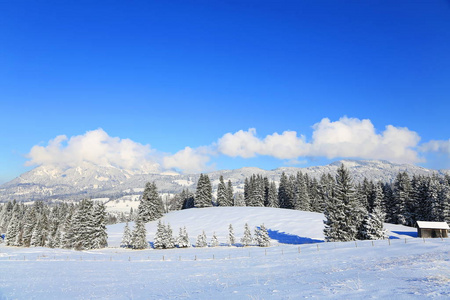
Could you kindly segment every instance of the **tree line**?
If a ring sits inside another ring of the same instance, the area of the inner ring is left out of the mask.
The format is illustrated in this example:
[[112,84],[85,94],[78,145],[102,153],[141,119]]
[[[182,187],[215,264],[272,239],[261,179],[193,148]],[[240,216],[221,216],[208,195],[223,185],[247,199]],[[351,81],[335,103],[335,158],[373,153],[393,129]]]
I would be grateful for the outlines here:
[[85,199],[76,204],[71,204],[63,203],[51,206],[47,205],[40,201],[36,201],[31,205],[26,205],[15,201],[6,203],[0,207],[0,232],[5,233],[5,243],[9,246],[62,248],[82,250],[103,248],[107,246],[107,238],[106,227],[107,221],[104,203],[95,203],[91,200]]

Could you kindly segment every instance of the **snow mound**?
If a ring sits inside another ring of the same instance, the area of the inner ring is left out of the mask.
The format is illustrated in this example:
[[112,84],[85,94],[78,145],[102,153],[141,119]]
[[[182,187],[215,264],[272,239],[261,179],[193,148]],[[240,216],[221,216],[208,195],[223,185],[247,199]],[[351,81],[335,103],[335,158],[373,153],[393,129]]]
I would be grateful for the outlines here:
[[[265,207],[212,207],[210,208],[195,208],[184,210],[171,212],[162,217],[161,221],[171,226],[174,236],[178,236],[179,228],[186,227],[191,243],[194,244],[198,235],[205,231],[209,243],[214,232],[220,243],[225,245],[228,235],[228,228],[230,224],[233,226],[235,237],[238,242],[243,234],[246,222],[252,230],[252,235],[254,228],[263,224],[267,228],[273,244],[281,243],[284,244],[302,244],[323,242],[325,238],[323,233],[324,225],[324,215],[320,213]],[[385,224],[390,238],[396,239],[405,238],[409,238],[417,236],[416,229],[409,227],[399,225]],[[110,247],[119,247],[123,232],[124,224],[115,224],[108,227],[108,243]],[[146,224],[147,234],[148,241],[153,241],[157,226],[158,221],[154,221]]]

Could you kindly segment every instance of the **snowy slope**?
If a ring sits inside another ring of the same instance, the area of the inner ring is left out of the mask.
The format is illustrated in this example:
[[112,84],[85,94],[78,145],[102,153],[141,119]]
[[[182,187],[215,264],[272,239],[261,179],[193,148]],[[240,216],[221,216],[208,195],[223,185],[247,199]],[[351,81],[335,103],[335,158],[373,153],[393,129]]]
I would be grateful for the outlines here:
[[[0,299],[297,299],[302,298],[361,299],[366,298],[401,299],[450,298],[450,240],[413,238],[415,230],[404,226],[389,225],[391,240],[338,243],[295,244],[301,240],[293,240],[294,244],[275,243],[269,248],[249,247],[230,247],[174,249],[166,250],[134,250],[115,248],[79,252],[70,250],[39,248],[20,248],[0,246]],[[203,229],[214,231],[220,236],[226,235],[228,223],[233,223],[236,235],[239,239],[244,222],[254,225],[263,221],[270,229],[301,237],[321,239],[322,214],[266,208],[242,208],[219,208],[193,209],[166,214],[164,220],[174,226],[186,226],[191,237]],[[113,245],[120,241],[124,223],[108,227],[109,243]],[[155,222],[147,224],[149,240],[154,235]]]
[[[179,193],[183,188],[195,189],[199,174],[192,174],[182,175],[172,172],[158,173],[158,169],[151,169],[143,171],[121,169],[111,166],[97,166],[84,162],[81,166],[70,168],[64,168],[48,166],[40,166],[26,173],[11,181],[0,186],[0,201],[6,201],[15,199],[24,201],[52,199],[69,199],[78,200],[88,197],[105,197],[117,199],[123,196],[140,194],[146,182],[155,181],[160,192],[169,193]],[[219,177],[223,176],[226,181],[231,180],[236,192],[242,192],[245,178],[255,174],[266,176],[271,180],[278,182],[282,171],[289,175],[293,175],[300,171],[318,179],[323,174],[329,173],[334,174],[342,162],[347,167],[355,180],[360,182],[364,177],[376,181],[392,182],[399,172],[405,171],[411,174],[429,175],[433,173],[445,174],[444,171],[431,170],[412,165],[393,164],[385,161],[367,160],[343,160],[328,165],[304,168],[285,167],[269,171],[252,167],[248,167],[235,170],[224,170],[212,172],[208,174],[213,184],[213,190],[217,187]]]

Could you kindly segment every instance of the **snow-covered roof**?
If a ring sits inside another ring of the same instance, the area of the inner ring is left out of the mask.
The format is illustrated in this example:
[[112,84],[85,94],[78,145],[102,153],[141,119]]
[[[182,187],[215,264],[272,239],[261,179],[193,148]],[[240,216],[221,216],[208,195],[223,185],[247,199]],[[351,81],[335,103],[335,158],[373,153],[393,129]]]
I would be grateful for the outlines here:
[[445,222],[437,222],[421,221],[417,221],[417,224],[419,228],[438,229],[445,229],[449,230],[450,229],[448,224]]

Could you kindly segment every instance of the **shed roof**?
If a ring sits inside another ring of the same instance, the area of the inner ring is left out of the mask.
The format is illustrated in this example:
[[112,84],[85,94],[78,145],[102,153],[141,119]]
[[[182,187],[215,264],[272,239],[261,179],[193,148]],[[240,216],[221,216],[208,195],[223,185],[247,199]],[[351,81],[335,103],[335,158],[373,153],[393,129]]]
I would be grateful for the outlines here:
[[422,228],[435,229],[445,229],[449,230],[450,229],[449,225],[445,222],[437,222],[421,221],[417,221],[417,224],[419,228],[424,229]]

